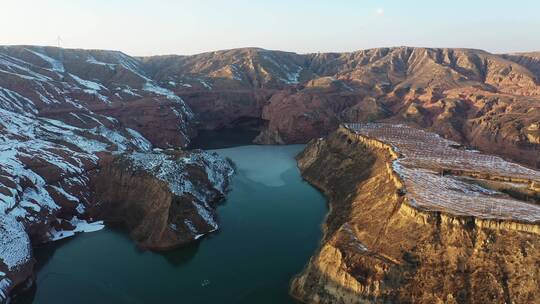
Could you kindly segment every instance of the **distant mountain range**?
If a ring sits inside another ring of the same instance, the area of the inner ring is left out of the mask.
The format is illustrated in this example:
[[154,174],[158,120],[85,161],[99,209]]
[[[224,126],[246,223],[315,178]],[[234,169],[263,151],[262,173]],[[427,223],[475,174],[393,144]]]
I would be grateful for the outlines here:
[[198,116],[201,128],[214,128],[233,125],[242,117],[263,118],[266,124],[257,141],[261,143],[299,143],[326,134],[343,121],[393,121],[431,130],[450,138],[515,159],[533,166],[540,166],[540,53],[531,53],[496,55],[481,50],[465,49],[443,49],[398,47],[364,50],[351,53],[326,53],[301,55],[293,53],[252,48],[213,52],[190,56],[160,56],[140,58],[144,70],[157,82],[183,98]]
[[106,116],[114,117],[123,125],[139,132],[159,147],[186,146],[199,129],[212,129],[231,126],[244,119],[262,119],[264,126],[257,143],[299,143],[328,133],[342,121],[356,122],[382,120],[396,121],[431,130],[453,139],[539,167],[540,122],[540,52],[498,55],[475,49],[445,49],[402,47],[372,49],[349,53],[299,54],[255,48],[234,49],[187,56],[132,57],[116,51],[85,50],[27,46],[7,46],[0,49],[0,107],[5,110],[35,114],[41,117],[55,118],[80,127],[93,127]]

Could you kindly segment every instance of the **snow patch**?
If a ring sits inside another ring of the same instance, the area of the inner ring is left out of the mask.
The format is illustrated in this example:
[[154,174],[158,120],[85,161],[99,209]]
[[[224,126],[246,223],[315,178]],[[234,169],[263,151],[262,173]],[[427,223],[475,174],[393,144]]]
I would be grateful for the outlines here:
[[204,81],[206,80],[198,79],[201,84],[206,88],[209,90],[212,90],[213,89],[212,84],[211,86],[208,82]]
[[31,260],[31,249],[29,236],[25,231],[23,224],[15,219],[13,216],[7,215],[2,215],[0,218],[0,260],[7,266],[9,270],[14,270],[16,267],[21,266]]
[[158,95],[161,95],[166,97],[167,99],[183,103],[183,100],[171,91],[165,88],[156,85],[150,82],[146,82],[143,87],[143,90],[154,93]]
[[88,63],[97,65],[106,66],[111,70],[114,70],[116,66],[116,64],[107,63],[96,60],[93,56],[89,56],[86,61]]
[[50,233],[50,239],[54,241],[66,238],[73,236],[77,233],[90,232],[95,232],[101,230],[106,227],[102,221],[90,222],[90,223],[85,220],[79,219],[75,217],[69,222],[74,226],[75,226],[74,230],[62,230],[58,231],[54,228]]
[[28,51],[36,55],[46,62],[51,66],[51,70],[57,72],[63,73],[65,70],[63,63],[42,53],[29,49],[25,49]]
[[107,90],[107,88],[103,86],[104,85],[92,81],[86,80],[83,79],[75,75],[70,73],[69,75],[78,83],[83,86],[91,90],[99,91],[103,89],[103,90]]
[[10,279],[6,277],[1,277],[5,275],[5,273],[1,272],[0,273],[0,301],[6,300],[8,297],[8,289],[10,288],[11,284],[12,283]]

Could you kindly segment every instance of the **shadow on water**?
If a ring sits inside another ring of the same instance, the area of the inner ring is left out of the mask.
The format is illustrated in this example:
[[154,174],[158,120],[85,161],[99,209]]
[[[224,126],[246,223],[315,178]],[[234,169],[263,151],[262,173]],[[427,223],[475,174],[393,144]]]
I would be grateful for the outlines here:
[[163,257],[171,266],[175,267],[179,267],[184,264],[189,263],[191,259],[195,256],[199,247],[200,241],[195,242],[169,250],[165,251],[151,251],[140,247],[136,245],[134,241],[129,238],[129,232],[127,228],[120,224],[116,223],[107,223],[107,230],[109,230],[115,234],[129,242],[133,243],[133,250],[141,255],[146,254],[154,254]]
[[198,136],[194,138],[190,144],[190,149],[217,149],[228,148],[252,144],[255,137],[259,134],[259,130],[250,128],[238,127],[233,128],[227,128],[216,130],[198,130]]
[[155,253],[162,256],[171,266],[176,267],[180,267],[187,263],[194,258],[199,248],[200,241],[204,240],[202,239],[188,245],[177,248],[171,250]]
[[[141,303],[135,298],[130,296],[129,292],[115,287],[109,283],[96,280],[88,280],[61,270],[57,272],[45,270],[50,262],[56,258],[55,254],[63,249],[72,245],[77,246],[77,242],[85,242],[85,239],[91,238],[95,235],[110,235],[104,238],[103,245],[106,246],[108,239],[112,236],[127,243],[133,255],[137,256],[148,255],[148,254],[162,257],[172,268],[179,267],[190,262],[195,256],[199,247],[200,242],[195,242],[185,246],[162,252],[152,252],[138,247],[133,241],[129,239],[129,232],[124,226],[116,223],[107,223],[107,227],[103,230],[97,233],[79,234],[75,236],[49,243],[42,244],[34,248],[34,257],[36,261],[35,267],[35,271],[38,275],[31,287],[17,293],[12,303],[18,304],[41,303],[36,298],[36,294],[41,284],[45,281],[63,281],[67,286],[71,285],[75,290],[84,285],[87,290],[91,290],[95,299],[102,299],[113,298],[120,301],[119,303]],[[93,303],[92,297],[86,300],[82,300],[79,298],[72,298],[77,303]],[[68,299],[61,303],[74,303]],[[123,302],[120,298],[125,300],[128,302]],[[52,268],[59,268],[52,266]]]

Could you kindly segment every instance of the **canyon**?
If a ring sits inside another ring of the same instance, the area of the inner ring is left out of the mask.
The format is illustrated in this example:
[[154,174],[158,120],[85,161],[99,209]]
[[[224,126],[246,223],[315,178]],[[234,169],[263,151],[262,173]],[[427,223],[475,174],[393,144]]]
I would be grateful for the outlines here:
[[[305,179],[328,194],[331,208],[321,246],[302,274],[294,280],[290,292],[301,301],[328,303],[340,299],[345,302],[390,300],[425,302],[441,301],[474,302],[478,284],[492,288],[478,297],[524,302],[539,299],[533,285],[538,273],[524,271],[539,260],[532,248],[538,244],[538,221],[531,200],[538,203],[538,173],[533,168],[540,168],[540,54],[534,53],[496,55],[481,50],[399,47],[364,50],[350,53],[299,54],[255,48],[245,48],[185,56],[132,57],[117,51],[69,49],[32,46],[0,46],[0,240],[0,300],[7,300],[14,289],[32,282],[34,263],[31,247],[82,232],[102,229],[105,222],[121,223],[141,249],[164,250],[186,245],[219,228],[214,206],[225,197],[234,165],[214,153],[188,148],[201,132],[238,128],[257,132],[256,144],[288,144],[312,142],[298,160]],[[401,171],[392,166],[403,153],[421,154],[422,147],[410,143],[436,144],[444,151],[453,151],[454,163],[404,163]],[[424,195],[427,187],[439,187],[442,182],[431,178],[440,174],[455,186],[472,185],[462,192],[483,198],[475,211],[466,195],[445,197]],[[457,282],[442,282],[448,294],[434,292],[440,285],[424,287],[433,292],[422,295],[415,285],[431,284],[427,277],[440,276],[447,270],[462,274]],[[341,126],[345,123],[383,123],[409,133],[379,133],[371,124]],[[484,153],[496,154],[530,168],[523,167],[498,158],[477,169]],[[465,147],[483,151],[459,167]],[[512,273],[522,276],[525,288],[518,293]],[[413,138],[404,147],[394,134]],[[469,270],[480,265],[486,270],[472,275]],[[402,202],[413,194],[417,205]],[[392,242],[405,233],[410,237]],[[450,247],[456,254],[446,254]]]

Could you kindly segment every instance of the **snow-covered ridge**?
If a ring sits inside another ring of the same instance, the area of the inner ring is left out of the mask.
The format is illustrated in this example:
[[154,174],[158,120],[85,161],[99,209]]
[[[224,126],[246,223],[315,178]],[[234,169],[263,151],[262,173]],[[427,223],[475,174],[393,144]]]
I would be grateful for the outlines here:
[[146,97],[152,98],[166,98],[179,104],[180,108],[186,112],[183,117],[187,120],[192,118],[191,110],[185,104],[181,98],[166,88],[161,86],[146,74],[138,60],[117,51],[99,51],[63,49],[48,47],[0,47],[0,89],[5,90],[1,100],[6,98],[21,100],[25,98],[36,103],[38,109],[45,108],[45,104],[55,103],[59,105],[68,105],[75,106],[74,103],[87,108],[87,103],[103,102],[107,103],[133,100]]
[[286,84],[298,84],[301,72],[303,71],[303,67],[299,65],[291,63],[279,62],[272,53],[268,52],[263,52],[262,57],[265,61],[269,62],[271,67],[275,70],[277,74],[280,81]]

